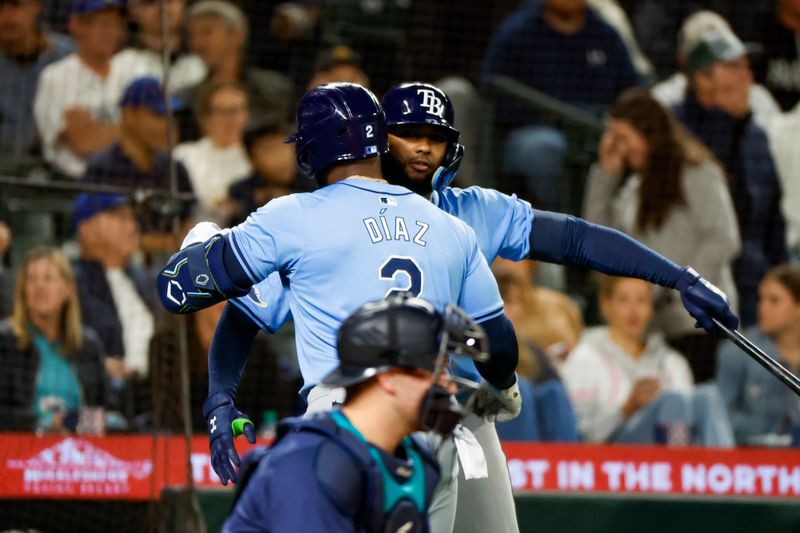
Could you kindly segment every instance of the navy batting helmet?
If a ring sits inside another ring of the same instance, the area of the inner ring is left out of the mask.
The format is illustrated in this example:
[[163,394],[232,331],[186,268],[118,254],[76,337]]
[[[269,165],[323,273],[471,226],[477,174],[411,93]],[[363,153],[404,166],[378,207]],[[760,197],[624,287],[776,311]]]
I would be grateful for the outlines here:
[[449,98],[442,90],[430,84],[418,82],[395,85],[387,91],[381,101],[381,105],[386,115],[386,123],[388,127],[408,124],[413,125],[425,124],[439,127],[446,132],[450,141],[454,143],[458,141],[460,133],[454,126],[454,110]]
[[300,168],[323,185],[325,184],[324,173],[327,168],[337,162],[369,158],[385,153],[387,149],[385,117],[377,98],[367,89],[357,84],[345,83],[330,83],[314,87],[303,96],[297,106],[297,132],[285,141],[296,143],[296,156]]
[[426,301],[404,293],[379,301],[365,304],[342,323],[338,333],[337,346],[340,365],[322,380],[325,385],[346,387],[360,382],[390,368],[424,369],[433,372],[450,353],[466,356],[476,360],[486,360],[488,350],[483,329],[456,307],[451,305],[444,314],[440,314]]
[[430,84],[419,82],[398,84],[389,89],[380,102],[386,115],[386,123],[388,128],[404,125],[429,125],[440,129],[446,134],[449,144],[441,165],[443,169],[434,178],[433,189],[440,189],[446,187],[451,182],[458,170],[465,149],[458,143],[460,132],[454,125],[454,109],[449,98],[441,89]]

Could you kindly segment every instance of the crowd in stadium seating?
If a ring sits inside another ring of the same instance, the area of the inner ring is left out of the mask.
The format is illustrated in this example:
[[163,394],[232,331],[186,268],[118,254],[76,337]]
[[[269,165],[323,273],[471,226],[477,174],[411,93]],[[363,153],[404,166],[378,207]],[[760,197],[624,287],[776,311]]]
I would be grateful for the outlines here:
[[[182,431],[179,323],[154,305],[152,273],[181,242],[175,236],[200,219],[233,225],[273,198],[315,188],[296,166],[293,147],[282,142],[292,129],[294,102],[306,89],[328,81],[352,81],[382,92],[395,83],[420,77],[439,84],[453,99],[467,154],[457,183],[489,185],[522,195],[540,209],[568,210],[625,232],[681,264],[690,264],[727,293],[753,340],[795,372],[800,371],[800,52],[800,0],[763,0],[754,2],[631,0],[539,0],[466,3],[456,15],[447,1],[165,0],[167,27],[162,27],[162,1],[147,0],[72,0],[69,4],[36,0],[0,0],[0,167],[20,175],[107,187],[75,196],[67,217],[0,212],[0,312],[8,318],[0,324],[0,430],[81,431]],[[519,338],[521,387],[526,403],[520,418],[497,427],[503,439],[673,444],[800,446],[800,400],[731,344],[698,332],[675,293],[635,280],[601,278],[596,291],[575,290],[574,276],[549,265],[498,261],[493,268]],[[236,404],[256,418],[273,411],[281,416],[299,411],[291,331],[257,337]],[[191,424],[198,432],[206,427],[200,410],[208,382],[207,352],[222,308],[217,305],[186,320]],[[505,93],[501,75],[533,88],[533,101]]]

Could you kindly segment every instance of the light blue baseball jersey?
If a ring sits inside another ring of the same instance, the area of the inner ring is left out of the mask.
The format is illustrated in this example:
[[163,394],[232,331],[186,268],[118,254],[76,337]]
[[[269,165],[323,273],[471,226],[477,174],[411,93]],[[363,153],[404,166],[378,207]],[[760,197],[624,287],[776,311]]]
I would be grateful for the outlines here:
[[[463,189],[449,187],[440,192],[434,192],[430,201],[446,212],[462,220],[474,230],[480,251],[490,264],[497,256],[512,260],[522,260],[530,254],[530,234],[534,215],[532,205],[514,195],[507,195],[494,190],[475,187]],[[290,307],[291,293],[287,282],[276,272],[254,287],[248,295],[231,301],[263,329],[270,332],[277,331],[291,316]]]
[[[481,321],[501,315],[503,305],[497,286],[472,229],[463,222],[439,209],[424,198],[402,187],[353,177],[311,193],[292,195],[273,200],[232,230],[228,237],[237,258],[254,284],[266,280],[257,287],[261,297],[254,291],[237,302],[268,315],[272,306],[287,306],[294,318],[298,358],[306,388],[317,383],[337,365],[336,333],[341,322],[365,302],[383,298],[393,291],[407,290],[427,300],[442,311],[447,303],[456,303],[476,320]],[[273,301],[274,292],[285,296],[287,283],[292,295],[284,302]]]
[[478,187],[470,187],[466,189],[453,188],[449,187],[440,192],[434,191],[431,198],[431,202],[446,212],[462,220],[475,231],[479,247],[489,265],[498,257],[517,261],[527,258],[530,252],[530,236],[534,214],[531,204],[513,195],[507,195],[495,190]]

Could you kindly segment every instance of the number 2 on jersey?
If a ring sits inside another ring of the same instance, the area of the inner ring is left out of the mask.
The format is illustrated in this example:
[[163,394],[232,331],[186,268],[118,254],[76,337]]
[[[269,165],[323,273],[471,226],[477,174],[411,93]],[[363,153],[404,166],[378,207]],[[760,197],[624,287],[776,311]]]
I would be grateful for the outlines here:
[[414,259],[410,257],[394,256],[390,256],[381,266],[379,270],[379,279],[386,281],[398,281],[399,274],[405,274],[408,279],[406,287],[402,288],[398,287],[391,289],[386,293],[385,298],[403,292],[409,292],[416,297],[422,293],[424,277],[421,269]]

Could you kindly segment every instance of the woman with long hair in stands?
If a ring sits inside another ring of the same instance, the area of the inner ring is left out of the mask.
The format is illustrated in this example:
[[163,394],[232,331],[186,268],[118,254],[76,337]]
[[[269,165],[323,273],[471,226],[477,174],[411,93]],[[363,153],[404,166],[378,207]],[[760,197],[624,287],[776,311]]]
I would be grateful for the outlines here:
[[[75,285],[74,274],[67,258],[55,248],[39,247],[31,251],[20,268],[14,294],[13,315],[0,324],[0,429],[7,430],[76,431],[83,407],[98,408],[105,404],[105,374],[101,343],[94,332],[82,326],[80,308]],[[102,409],[84,409],[83,432],[98,433],[103,429]]]
[[[720,347],[717,354],[716,381],[727,407],[737,443],[743,445],[790,445],[800,448],[800,400],[771,374],[727,340]],[[757,315],[759,324],[745,330],[745,334],[756,344],[796,374],[800,371],[800,266],[780,265],[768,271],[759,285]]]
[[[736,216],[723,170],[711,153],[673,118],[671,114],[644,89],[631,89],[622,94],[611,110],[607,128],[601,139],[599,161],[590,170],[583,205],[584,217],[590,221],[615,227],[659,252],[678,264],[691,264],[727,295],[735,311],[737,298],[731,266],[740,249],[740,238]],[[698,383],[713,377],[713,354],[717,340],[695,328],[695,320],[684,310],[679,295],[658,289],[656,296],[654,327],[663,332],[670,343],[687,356]]]

